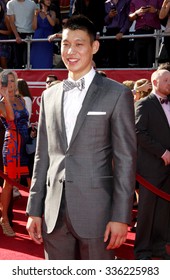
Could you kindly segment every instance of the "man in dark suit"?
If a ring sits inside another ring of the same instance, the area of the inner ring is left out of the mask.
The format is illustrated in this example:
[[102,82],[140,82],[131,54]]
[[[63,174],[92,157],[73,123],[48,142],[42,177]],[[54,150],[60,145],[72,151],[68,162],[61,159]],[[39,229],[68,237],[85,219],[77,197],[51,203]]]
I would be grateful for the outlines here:
[[[133,98],[131,92],[121,84],[100,75],[92,67],[93,54],[99,50],[99,43],[96,39],[96,34],[94,25],[86,16],[78,15],[70,18],[64,26],[62,34],[61,50],[62,58],[69,72],[67,80],[57,84],[45,91],[42,96],[37,139],[37,145],[32,182],[27,208],[28,217],[27,229],[32,239],[38,244],[42,242],[42,234],[44,239],[45,255],[47,259],[91,259],[113,259],[114,253],[112,249],[117,248],[126,241],[128,226],[131,222],[131,214],[135,184],[136,150],[136,142]],[[42,226],[42,216],[44,217]],[[43,229],[41,234],[41,226]]]
[[[137,168],[137,172],[148,181],[159,189],[161,189],[170,194],[170,103],[167,98],[170,93],[170,71],[160,68],[152,74],[151,80],[152,82],[152,93],[148,96],[140,100],[135,103],[136,125],[137,141],[138,145]],[[164,259],[170,259],[166,252],[166,245],[170,240],[170,202],[167,201],[158,197],[153,193],[142,186],[140,186],[139,196],[138,215],[136,235],[135,246],[135,255],[137,259],[150,259],[154,256]]]

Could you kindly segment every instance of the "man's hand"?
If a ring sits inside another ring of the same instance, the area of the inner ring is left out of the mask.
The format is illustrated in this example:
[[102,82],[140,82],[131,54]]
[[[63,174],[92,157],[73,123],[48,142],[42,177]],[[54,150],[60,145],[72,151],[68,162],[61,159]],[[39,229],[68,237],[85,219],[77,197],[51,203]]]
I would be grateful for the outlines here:
[[110,19],[111,18],[112,18],[116,16],[117,14],[117,13],[116,9],[111,9],[108,15]]
[[152,89],[152,83],[147,81],[148,82],[144,83],[141,87],[140,85],[140,91],[144,91],[147,92],[147,91]]
[[26,228],[30,236],[30,238],[38,244],[41,244],[43,242],[41,230],[42,220],[42,218],[38,217],[36,217],[30,216],[28,219],[27,223]]
[[106,228],[104,236],[104,242],[108,241],[109,237],[110,239],[109,243],[106,249],[109,250],[114,249],[119,247],[126,241],[128,230],[128,225],[123,223],[115,222],[109,222],[106,227]]
[[48,36],[48,41],[51,42],[57,38],[62,38],[62,34],[60,33],[56,33]]
[[122,39],[123,35],[123,34],[124,33],[120,32],[116,34],[116,38],[115,39],[119,41],[120,40]]
[[169,165],[170,163],[170,151],[166,150],[166,151],[162,156],[163,161],[164,159],[165,166]]
[[16,36],[16,41],[18,44],[22,43],[22,40],[20,36],[18,36],[20,35]]

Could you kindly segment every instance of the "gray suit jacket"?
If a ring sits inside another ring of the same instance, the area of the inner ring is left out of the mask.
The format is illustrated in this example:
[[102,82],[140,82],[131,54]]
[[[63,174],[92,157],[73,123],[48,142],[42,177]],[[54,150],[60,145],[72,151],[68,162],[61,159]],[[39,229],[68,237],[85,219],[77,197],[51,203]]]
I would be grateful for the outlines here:
[[[47,232],[52,232],[56,224],[60,205],[63,185],[62,181],[65,180],[65,189],[68,212],[73,228],[78,235],[84,238],[95,238],[103,236],[106,224],[110,221],[114,221],[126,223],[130,223],[133,197],[134,193],[136,165],[136,141],[133,97],[130,91],[124,86],[112,80],[105,78],[98,74],[96,74],[91,84],[84,100],[82,108],[79,113],[70,144],[68,147],[67,143],[63,112],[63,83],[58,84],[45,91],[42,96],[35,160],[31,191],[29,196],[27,208],[27,213],[32,216],[44,216],[44,220]],[[98,111],[98,115],[94,113]]]

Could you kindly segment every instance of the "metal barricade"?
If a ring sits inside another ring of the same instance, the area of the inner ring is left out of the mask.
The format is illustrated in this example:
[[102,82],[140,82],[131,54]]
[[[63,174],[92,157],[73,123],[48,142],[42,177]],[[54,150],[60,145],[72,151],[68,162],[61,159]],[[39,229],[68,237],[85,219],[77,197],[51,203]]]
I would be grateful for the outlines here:
[[[153,66],[153,68],[157,68],[158,64],[159,51],[161,42],[163,37],[168,36],[170,36],[170,34],[165,33],[160,30],[155,30],[154,34],[135,34],[125,35],[121,38],[129,39],[142,38],[153,37],[156,39],[155,58],[155,62]],[[27,35],[26,39],[22,39],[22,42],[25,42],[27,45],[27,64],[25,69],[30,70],[31,68],[30,60],[31,44],[33,42],[45,42],[49,40],[47,39],[33,39],[32,37],[28,36]],[[99,36],[98,38],[100,42],[101,38],[103,40],[114,39],[117,37],[115,36]],[[14,39],[11,39],[7,40],[0,40],[0,43],[16,43],[16,40]],[[56,38],[53,42],[61,41],[61,38]]]

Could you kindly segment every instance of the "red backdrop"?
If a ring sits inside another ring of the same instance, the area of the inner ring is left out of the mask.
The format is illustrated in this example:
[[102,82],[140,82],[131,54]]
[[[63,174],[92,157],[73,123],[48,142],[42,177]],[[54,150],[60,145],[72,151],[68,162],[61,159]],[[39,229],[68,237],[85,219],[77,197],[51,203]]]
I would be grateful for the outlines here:
[[[67,70],[66,70],[60,69],[62,70],[16,70],[17,73],[19,78],[21,78],[25,79],[28,83],[31,92],[33,97],[33,107],[31,121],[34,125],[37,125],[39,112],[39,108],[41,96],[42,93],[45,88],[45,81],[48,74],[55,74],[58,78],[60,80],[67,78]],[[144,78],[150,79],[153,70],[142,70],[131,69],[127,70],[104,70],[109,78],[113,79],[119,82],[123,82],[125,80],[133,80],[135,81],[139,79]]]

